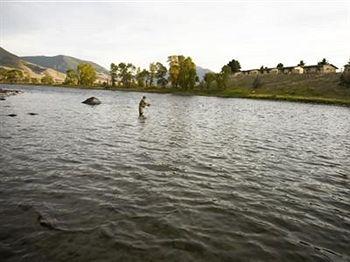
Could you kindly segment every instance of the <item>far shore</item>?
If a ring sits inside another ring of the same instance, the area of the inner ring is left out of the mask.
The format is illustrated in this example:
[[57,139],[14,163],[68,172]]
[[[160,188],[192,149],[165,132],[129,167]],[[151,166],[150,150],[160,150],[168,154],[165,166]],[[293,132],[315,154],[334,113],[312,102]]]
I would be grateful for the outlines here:
[[236,89],[237,88],[231,89],[232,88],[224,89],[200,89],[198,88],[185,90],[185,89],[180,90],[173,88],[157,88],[153,87],[145,88],[124,88],[116,87],[90,86],[78,86],[56,85],[45,85],[17,83],[0,83],[0,87],[4,85],[34,86],[43,87],[54,87],[78,89],[93,90],[107,90],[111,91],[134,92],[150,93],[167,94],[182,95],[187,96],[205,96],[227,98],[235,98],[254,99],[278,101],[296,102],[307,103],[311,103],[343,106],[350,107],[350,98],[339,98],[316,96],[305,96],[285,94],[270,94],[266,93],[256,92],[256,90]]

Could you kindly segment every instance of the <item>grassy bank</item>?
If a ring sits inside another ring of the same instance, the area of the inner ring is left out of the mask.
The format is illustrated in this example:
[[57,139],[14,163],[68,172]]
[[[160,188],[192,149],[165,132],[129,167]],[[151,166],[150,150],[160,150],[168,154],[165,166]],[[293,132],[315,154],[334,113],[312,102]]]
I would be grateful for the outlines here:
[[182,90],[171,88],[139,88],[125,89],[117,88],[114,90],[144,92],[169,93],[183,95],[190,95],[213,96],[231,98],[241,98],[260,99],[286,101],[296,102],[315,103],[330,104],[350,106],[350,87],[341,86],[339,83],[340,74],[318,75],[303,75],[261,75],[261,86],[257,88],[252,88],[255,77],[251,76],[237,77],[232,77],[227,84],[228,88],[214,88],[198,87],[188,90]]
[[[300,102],[330,104],[350,106],[350,87],[341,86],[339,83],[340,74],[318,75],[305,75],[261,75],[261,85],[257,88],[252,88],[255,76],[233,77],[229,80],[226,89],[214,87],[209,88],[205,87],[197,87],[193,89],[183,90],[185,89],[165,88],[154,87],[144,88],[108,88],[96,86],[90,87],[80,86],[76,88],[90,89],[127,91],[155,93],[168,93],[180,95],[189,95],[212,96],[231,98],[240,98],[261,99]],[[57,85],[55,86],[62,87],[72,88],[72,86]]]

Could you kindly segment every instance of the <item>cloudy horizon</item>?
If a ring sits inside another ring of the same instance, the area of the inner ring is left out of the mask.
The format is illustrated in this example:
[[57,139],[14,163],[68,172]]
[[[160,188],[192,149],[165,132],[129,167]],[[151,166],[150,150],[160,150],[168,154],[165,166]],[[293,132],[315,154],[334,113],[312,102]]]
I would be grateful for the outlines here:
[[264,1],[259,3],[254,1],[242,2],[192,2],[188,3],[134,2],[130,3],[120,2],[89,2],[65,1],[48,3],[38,2],[1,2],[0,10],[1,22],[0,46],[19,56],[40,55],[52,56],[61,54],[95,62],[107,68],[113,62],[131,62],[138,66],[147,67],[150,62],[159,61],[166,64],[167,55],[180,54],[192,57],[197,65],[217,71],[232,59],[238,59],[243,69],[257,68],[262,65],[272,67],[281,61],[285,66],[294,65],[303,60],[308,64],[315,64],[324,57],[340,68],[350,59],[350,2],[344,2],[268,2]]

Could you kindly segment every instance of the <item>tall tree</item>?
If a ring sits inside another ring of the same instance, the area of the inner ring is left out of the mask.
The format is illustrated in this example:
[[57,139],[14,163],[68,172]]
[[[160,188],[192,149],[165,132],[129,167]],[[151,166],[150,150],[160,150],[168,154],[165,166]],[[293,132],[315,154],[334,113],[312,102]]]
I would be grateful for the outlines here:
[[154,85],[154,81],[157,73],[157,68],[156,63],[150,63],[149,68],[149,86],[153,86]]
[[166,79],[167,69],[162,63],[158,62],[156,64],[156,71],[157,85],[162,86],[160,87],[165,87],[169,81]]
[[66,78],[64,82],[64,84],[69,85],[77,85],[78,83],[78,76],[75,70],[71,69],[68,69],[66,72]]
[[149,77],[149,72],[145,69],[141,70],[139,67],[136,74],[136,80],[139,87],[144,87],[146,86],[147,88],[147,80]]
[[179,60],[180,68],[178,83],[180,87],[187,89],[192,88],[195,86],[197,74],[196,73],[196,66],[195,64],[190,57],[184,58],[183,56],[179,56]]
[[118,65],[117,65],[113,63],[111,63],[110,68],[111,83],[113,87],[116,86],[117,77],[118,71]]
[[127,87],[128,88],[132,86],[134,82],[135,76],[135,72],[136,68],[133,64],[129,63],[119,63],[118,66],[118,76],[123,87]]
[[210,88],[212,83],[217,79],[217,74],[213,72],[209,72],[204,75],[204,80],[206,84],[207,88]]
[[276,68],[280,70],[282,70],[284,66],[282,63],[278,63]]
[[82,63],[77,66],[78,84],[81,85],[85,86],[89,86],[93,85],[96,79],[96,72],[93,66],[89,64],[85,63]]
[[168,57],[169,69],[169,80],[174,88],[178,87],[179,81],[180,70],[180,66],[179,57],[183,57],[182,58],[184,57],[182,56],[173,55]]
[[221,71],[220,74],[217,75],[217,79],[219,87],[223,88],[227,88],[228,83],[231,73],[232,75],[231,67],[227,65],[223,66]]
[[241,67],[241,66],[238,60],[233,59],[227,64],[231,69],[232,73],[235,73],[240,71]]

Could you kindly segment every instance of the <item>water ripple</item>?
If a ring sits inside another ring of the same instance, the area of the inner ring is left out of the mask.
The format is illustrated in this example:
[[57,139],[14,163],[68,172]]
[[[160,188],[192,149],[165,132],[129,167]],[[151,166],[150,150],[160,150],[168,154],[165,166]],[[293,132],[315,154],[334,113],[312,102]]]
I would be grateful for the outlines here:
[[[0,188],[0,257],[6,261],[247,261],[350,261],[349,245],[350,241],[350,116],[348,108],[295,103],[150,94],[151,105],[146,113],[147,119],[138,120],[137,105],[142,94],[105,91],[31,87],[23,87],[25,92],[20,96],[14,96],[1,103]],[[93,108],[79,102],[92,95],[101,98],[103,104]],[[6,116],[13,112],[18,115],[15,119]],[[35,117],[28,115],[28,111],[39,113]]]

